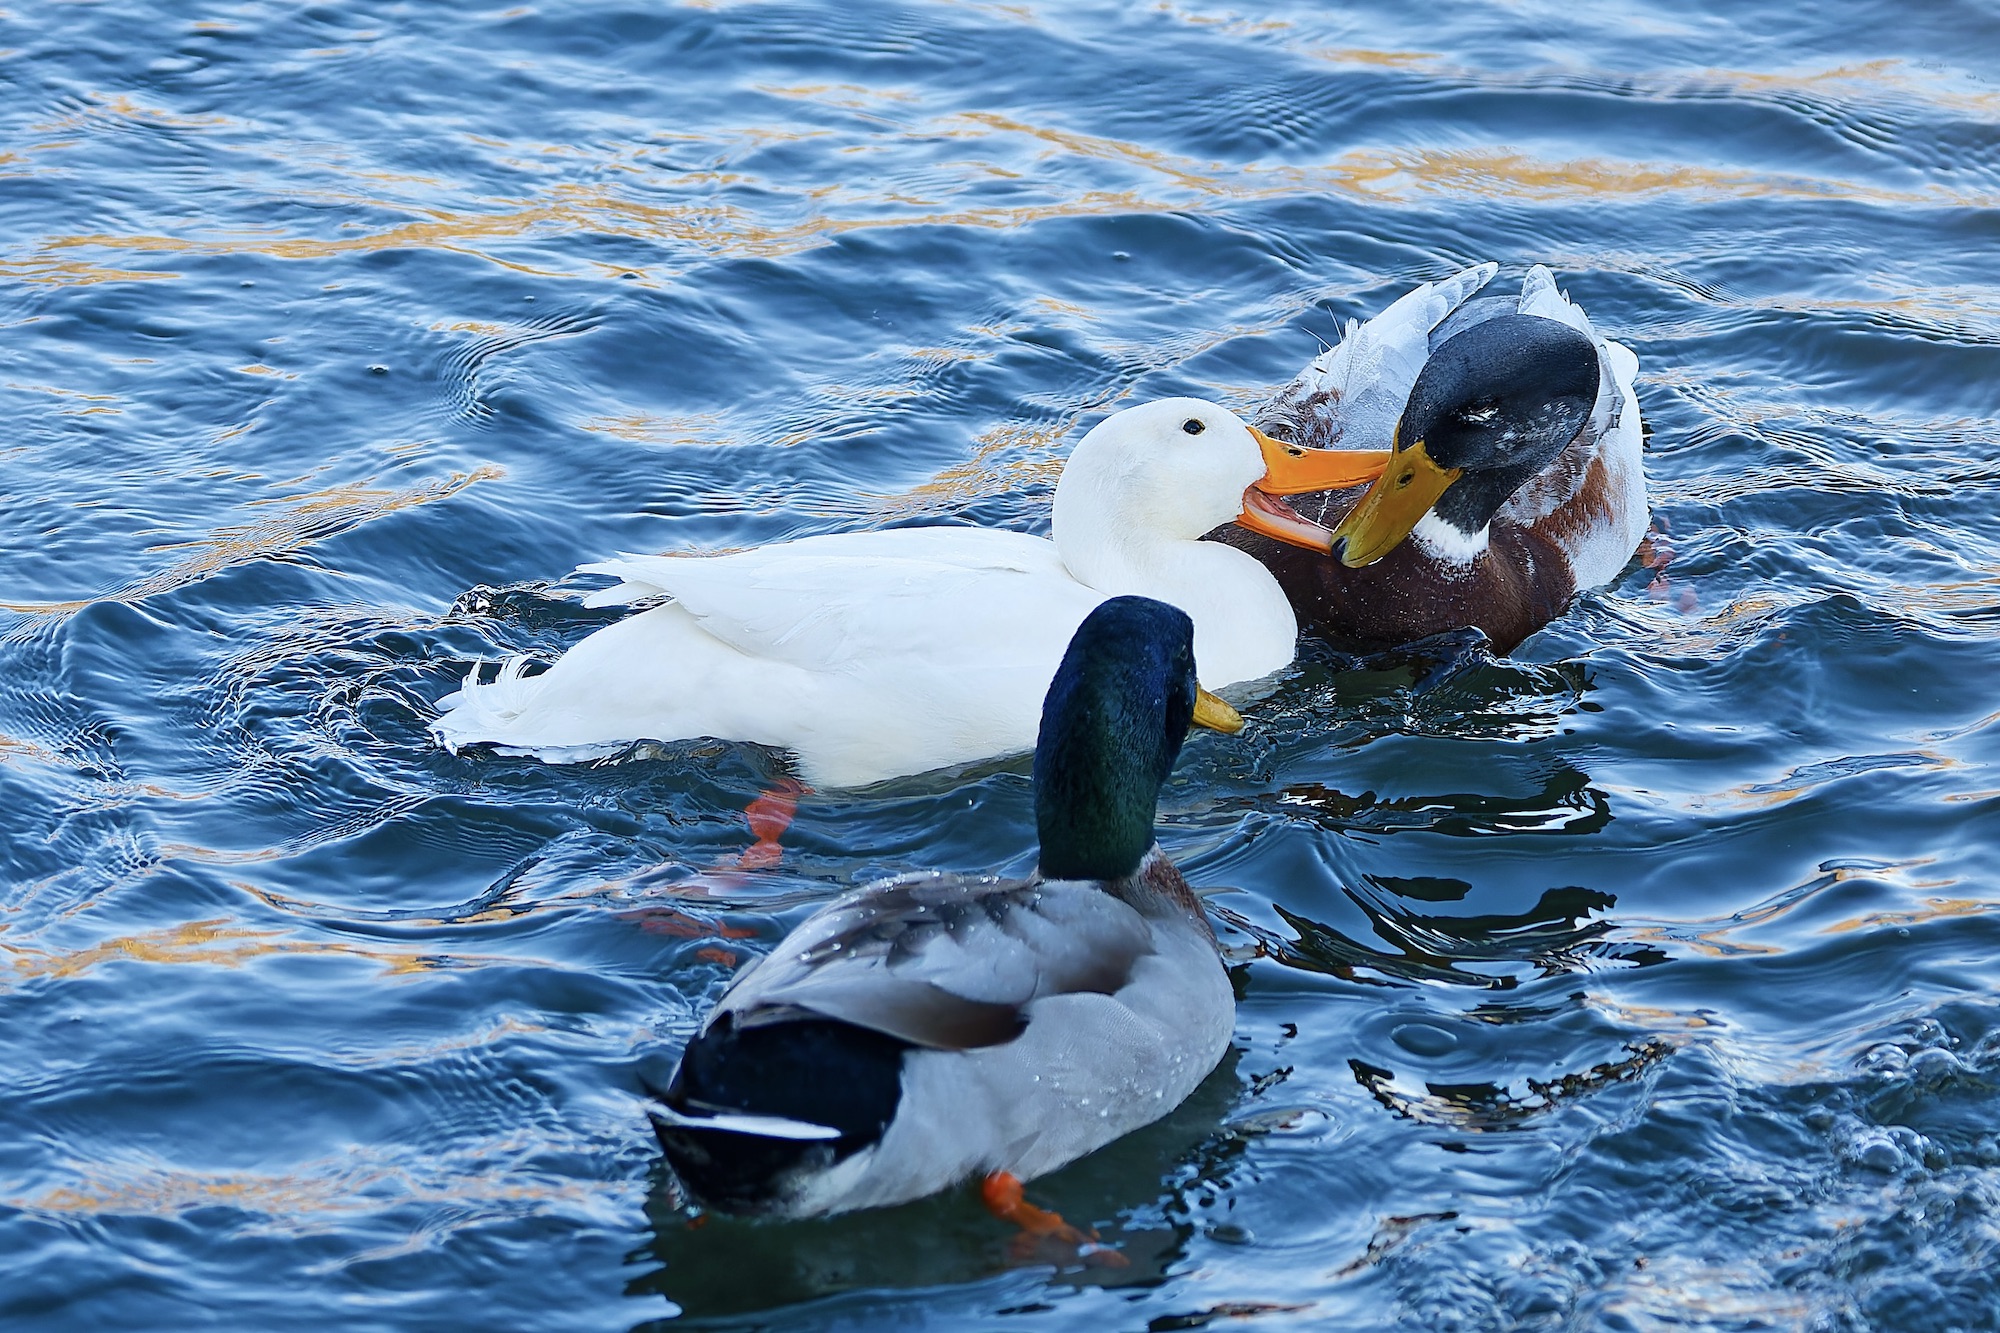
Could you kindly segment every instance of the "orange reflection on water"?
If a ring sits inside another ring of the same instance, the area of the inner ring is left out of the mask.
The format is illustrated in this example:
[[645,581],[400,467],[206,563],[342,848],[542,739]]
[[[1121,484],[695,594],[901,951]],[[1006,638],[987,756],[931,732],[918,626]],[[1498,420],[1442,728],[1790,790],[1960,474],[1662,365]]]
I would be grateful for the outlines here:
[[83,260],[58,260],[41,256],[22,259],[0,259],[0,276],[31,284],[66,286],[87,285],[93,283],[147,281],[180,278],[178,272],[125,269],[96,265]]
[[353,483],[257,503],[280,508],[280,512],[258,522],[220,529],[206,538],[151,547],[151,551],[191,550],[192,554],[162,570],[104,594],[66,601],[31,603],[0,601],[0,609],[30,616],[66,617],[98,602],[130,602],[182,588],[251,561],[300,552],[330,538],[390,514],[451,497],[474,483],[503,477],[504,469],[490,465],[396,491]]
[[1389,51],[1360,48],[1308,48],[1307,54],[1336,65],[1357,65],[1367,67],[1399,69],[1414,67],[1432,62],[1440,58],[1439,53],[1422,51]]
[[186,115],[141,102],[128,94],[92,92],[77,100],[81,104],[51,119],[29,125],[30,129],[39,132],[54,133],[72,130],[90,130],[110,120],[183,129],[204,130],[230,126],[247,128],[247,122],[223,115]]
[[872,512],[886,519],[956,510],[982,498],[1034,489],[1052,490],[1062,470],[1063,459],[1054,452],[1075,425],[1076,415],[1072,414],[1059,421],[1042,426],[1002,425],[975,436],[973,453],[963,461],[943,469],[930,480],[899,494],[877,495]]
[[1813,71],[1777,73],[1721,69],[1696,72],[1695,77],[1736,89],[1797,94],[1830,90],[1852,92],[1864,98],[1886,92],[1963,114],[1990,119],[2000,119],[2000,95],[1963,86],[1950,87],[1940,71],[1897,58],[1885,58]]
[[912,103],[920,100],[918,95],[903,89],[865,86],[851,83],[828,83],[793,86],[771,85],[756,85],[756,91],[770,95],[810,101],[850,109],[860,109],[882,101]]
[[[125,960],[154,964],[192,963],[234,967],[261,958],[288,955],[344,955],[378,962],[388,974],[411,974],[433,970],[445,964],[445,956],[435,947],[404,951],[366,947],[352,942],[288,938],[283,932],[230,925],[227,918],[214,918],[109,940],[74,951],[54,951],[0,942],[0,953],[12,962],[17,982],[51,978],[74,978],[107,963]],[[453,955],[450,962],[463,967],[465,957]]]
[[720,434],[721,419],[713,414],[663,416],[643,412],[592,417],[574,422],[580,429],[641,444],[713,447],[738,443]]
[[[1044,178],[1043,187],[1062,196],[1040,202],[958,208],[864,172],[842,172],[817,187],[784,186],[752,174],[710,171],[663,175],[652,160],[666,150],[659,141],[616,145],[506,142],[466,135],[504,162],[542,174],[554,166],[674,191],[665,201],[618,189],[605,179],[563,180],[525,197],[468,199],[439,182],[360,172],[329,158],[316,165],[347,180],[392,179],[421,187],[419,201],[308,189],[289,197],[402,214],[409,220],[374,228],[350,221],[333,237],[254,232],[198,236],[83,234],[46,237],[37,252],[0,263],[0,273],[44,284],[153,279],[170,275],[75,259],[63,253],[81,248],[141,254],[257,254],[294,260],[403,249],[462,253],[527,274],[630,273],[658,283],[709,257],[782,257],[852,231],[908,225],[1014,228],[1050,218],[1181,211],[1217,199],[1244,200],[1339,192],[1373,199],[1471,195],[1548,202],[1655,196],[1834,199],[1896,204],[1993,206],[1996,196],[1967,186],[1893,190],[1855,180],[1716,168],[1701,163],[1540,159],[1503,149],[1358,149],[1318,165],[1199,160],[1130,141],[1030,121],[1014,114],[971,110],[905,125],[871,117],[855,139],[826,128],[742,126],[704,136],[666,136],[738,158],[769,144],[824,138],[829,153],[884,153],[912,141],[929,146],[941,139],[994,143],[997,156],[1071,157],[1136,169],[1152,180],[1151,188],[1084,188]],[[547,259],[500,252],[509,243],[572,235],[620,236],[665,245],[672,251],[637,269],[590,259]],[[222,117],[178,117],[120,96],[100,97],[42,127],[69,130],[114,120],[202,132],[236,124]],[[940,194],[958,193],[991,176],[1019,176],[1018,162],[990,161],[970,152],[929,172]],[[905,90],[850,84],[814,84],[765,91],[846,106],[910,100]],[[1432,60],[1425,52],[1343,50],[1316,53],[1342,63],[1395,67]],[[1847,81],[1890,78],[1892,62],[1808,77]],[[1549,80],[1550,71],[1498,76],[1473,70],[1475,81]],[[757,189],[755,205],[717,197],[735,184]]]
[[1357,192],[1390,194],[1408,192],[1510,197],[1551,202],[1590,198],[1688,194],[1705,197],[1833,199],[1940,206],[1948,204],[1992,206],[1988,196],[1936,188],[1919,191],[1895,191],[1839,179],[1730,170],[1688,164],[1582,159],[1554,162],[1503,151],[1459,150],[1455,151],[1385,153],[1357,151],[1340,159],[1329,168]]
[[74,768],[78,766],[75,761],[67,759],[35,742],[0,733],[0,763],[12,763],[25,760],[46,765]]
[[[621,1188],[616,1182],[544,1177],[476,1169],[481,1159],[492,1159],[505,1144],[488,1144],[454,1153],[468,1169],[452,1170],[444,1163],[413,1152],[420,1164],[415,1168],[380,1155],[357,1152],[304,1164],[299,1173],[206,1173],[177,1171],[163,1165],[122,1177],[93,1177],[31,1197],[14,1196],[6,1201],[14,1207],[41,1212],[155,1216],[168,1217],[203,1208],[221,1206],[264,1214],[285,1230],[307,1230],[330,1224],[313,1218],[382,1209],[385,1194],[410,1201],[465,1205],[554,1201],[578,1206]],[[447,1231],[480,1220],[476,1213],[443,1225]],[[414,1239],[419,1246],[437,1243],[435,1235]]]
[[1249,19],[1233,12],[1211,15],[1165,0],[1155,0],[1154,12],[1166,15],[1182,23],[1216,30],[1235,36],[1259,35],[1289,31],[1295,26],[1288,21],[1273,19]]
[[[1717,801],[1744,809],[1771,809],[1779,807],[1832,782],[1881,769],[1841,768],[1816,763],[1788,774],[1792,781],[1775,783],[1759,782],[1739,784],[1719,794]],[[1899,761],[1906,758],[1912,762],[1894,765],[1900,771],[1914,770],[1933,771],[1964,767],[1962,761],[1926,750],[1914,750],[1895,756]]]
[[1870,913],[1835,923],[1824,928],[1826,934],[1843,934],[1857,931],[1908,927],[1935,921],[1986,915],[2000,908],[2000,904],[1992,900],[1973,898],[1939,898],[1926,899],[1906,909]]

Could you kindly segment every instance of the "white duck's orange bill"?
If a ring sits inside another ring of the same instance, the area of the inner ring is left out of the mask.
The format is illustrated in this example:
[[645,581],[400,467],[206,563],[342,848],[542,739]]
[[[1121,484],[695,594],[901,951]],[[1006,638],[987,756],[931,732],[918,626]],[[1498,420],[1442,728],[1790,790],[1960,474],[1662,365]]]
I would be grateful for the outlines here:
[[1294,546],[1325,553],[1332,549],[1333,533],[1326,528],[1303,518],[1281,499],[1254,486],[1245,489],[1241,511],[1234,521],[1238,526]]
[[1382,475],[1392,456],[1389,451],[1306,449],[1279,441],[1253,426],[1247,428],[1259,446],[1265,463],[1265,476],[1254,484],[1257,490],[1274,495],[1297,495],[1345,488],[1372,482]]

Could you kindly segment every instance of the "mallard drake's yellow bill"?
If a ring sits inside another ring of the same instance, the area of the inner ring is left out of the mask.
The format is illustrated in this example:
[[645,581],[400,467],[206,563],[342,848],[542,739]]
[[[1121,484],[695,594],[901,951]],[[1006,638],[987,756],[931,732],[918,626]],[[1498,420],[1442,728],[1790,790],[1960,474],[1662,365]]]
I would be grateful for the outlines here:
[[1402,542],[1452,483],[1462,475],[1462,469],[1439,467],[1428,455],[1424,441],[1420,440],[1393,453],[1389,467],[1379,476],[1364,497],[1332,533],[1331,548],[1345,567],[1360,568],[1383,558]]
[[1192,724],[1228,734],[1235,734],[1243,728],[1244,721],[1240,713],[1224,700],[1204,689],[1198,688],[1192,720]]
[[1289,544],[1323,552],[1331,549],[1332,535],[1325,527],[1305,520],[1277,497],[1341,489],[1370,482],[1381,476],[1393,455],[1385,451],[1305,449],[1279,441],[1253,426],[1247,428],[1262,452],[1266,473],[1246,491],[1238,525]]

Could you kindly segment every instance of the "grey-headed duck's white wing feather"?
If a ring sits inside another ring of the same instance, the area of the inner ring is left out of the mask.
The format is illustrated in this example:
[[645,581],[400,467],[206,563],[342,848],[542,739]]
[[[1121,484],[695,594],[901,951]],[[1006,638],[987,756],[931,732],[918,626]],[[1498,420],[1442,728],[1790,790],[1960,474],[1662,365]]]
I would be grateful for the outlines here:
[[1490,262],[1471,267],[1445,280],[1420,285],[1365,323],[1350,321],[1339,345],[1320,355],[1259,414],[1258,425],[1306,447],[1356,449],[1389,449],[1398,419],[1430,350],[1430,333],[1495,275],[1499,266]]
[[1556,275],[1538,263],[1520,283],[1520,313],[1538,314],[1547,320],[1560,320],[1590,340],[1598,350],[1598,399],[1590,411],[1590,433],[1600,437],[1617,428],[1626,398],[1632,389],[1632,376],[1638,373],[1638,356],[1598,332],[1583,309],[1556,287]]
[[[1561,321],[1587,336],[1598,350],[1600,382],[1589,420],[1566,451],[1510,497],[1500,510],[1502,520],[1531,526],[1564,506],[1591,505],[1591,516],[1566,526],[1565,549],[1578,587],[1594,587],[1615,578],[1641,539],[1649,522],[1642,462],[1643,433],[1635,388],[1638,360],[1633,351],[1599,333],[1583,310],[1558,289],[1552,272],[1538,264],[1526,274],[1518,302],[1518,312]],[[1594,469],[1603,470],[1593,494],[1585,485]]]

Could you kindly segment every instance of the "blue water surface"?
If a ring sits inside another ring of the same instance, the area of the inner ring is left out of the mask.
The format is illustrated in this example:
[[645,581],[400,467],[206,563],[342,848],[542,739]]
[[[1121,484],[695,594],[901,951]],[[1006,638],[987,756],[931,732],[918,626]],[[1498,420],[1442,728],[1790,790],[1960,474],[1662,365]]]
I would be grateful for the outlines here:
[[[29,0],[0,11],[0,870],[0,1321],[12,1329],[741,1327],[746,1329],[2000,1329],[2000,407],[2000,11],[1981,3],[1178,3],[381,3]],[[1418,660],[1360,671],[1308,650],[1239,738],[1197,737],[1163,798],[1162,841],[1213,899],[1241,992],[1235,1052],[1181,1112],[1037,1186],[1123,1253],[1124,1268],[1023,1262],[969,1193],[817,1224],[691,1226],[673,1204],[642,1100],[735,967],[845,886],[909,867],[1025,869],[1034,851],[1025,760],[804,799],[778,867],[741,873],[746,804],[785,772],[774,754],[695,741],[588,768],[440,752],[424,733],[435,702],[477,658],[559,649],[608,617],[576,605],[572,566],[623,550],[704,550],[920,521],[1046,530],[1053,478],[1079,432],[1119,405],[1187,391],[1250,409],[1341,327],[1418,283],[1485,259],[1548,264],[1604,330],[1638,352],[1656,530],[1642,560],[1506,660]]]

